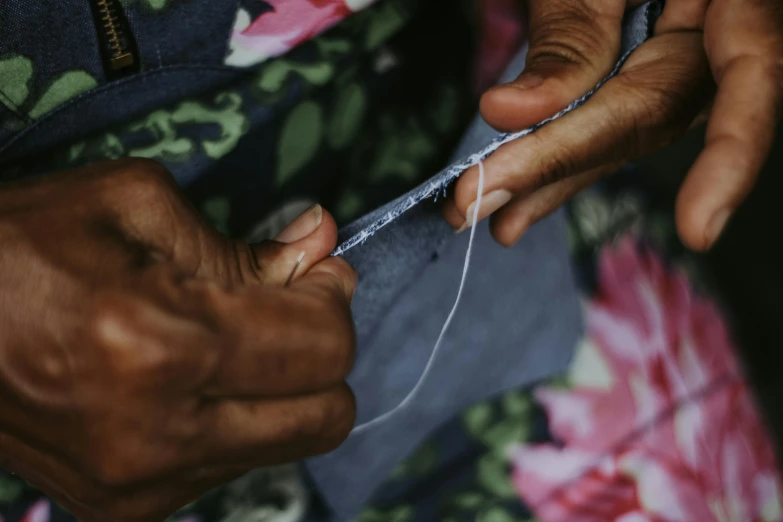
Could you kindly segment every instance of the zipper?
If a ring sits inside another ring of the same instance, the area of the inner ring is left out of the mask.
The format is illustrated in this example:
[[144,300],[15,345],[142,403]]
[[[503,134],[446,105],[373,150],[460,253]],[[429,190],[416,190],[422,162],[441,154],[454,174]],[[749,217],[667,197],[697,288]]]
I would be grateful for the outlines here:
[[106,75],[110,80],[138,72],[140,67],[135,39],[121,4],[119,0],[90,0],[91,7],[101,49],[101,55]]

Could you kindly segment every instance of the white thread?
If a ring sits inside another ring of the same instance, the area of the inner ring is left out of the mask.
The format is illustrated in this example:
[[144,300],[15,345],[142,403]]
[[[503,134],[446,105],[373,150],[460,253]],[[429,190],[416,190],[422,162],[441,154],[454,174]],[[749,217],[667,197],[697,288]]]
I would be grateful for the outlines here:
[[410,404],[426,381],[434,363],[446,332],[458,308],[461,299],[468,273],[478,217],[480,211],[484,180],[484,169],[483,162],[479,160],[479,180],[470,234],[459,289],[454,304],[443,326],[426,365],[416,384],[407,395],[397,406],[385,413],[373,419],[354,428],[350,434],[360,433],[387,420]]

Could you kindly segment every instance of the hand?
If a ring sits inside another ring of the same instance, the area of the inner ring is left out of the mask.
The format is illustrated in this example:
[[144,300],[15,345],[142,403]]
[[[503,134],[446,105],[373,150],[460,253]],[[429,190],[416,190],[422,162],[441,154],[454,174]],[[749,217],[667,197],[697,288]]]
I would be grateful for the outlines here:
[[[301,216],[273,242],[253,247],[226,239],[210,228],[186,205],[167,171],[151,161],[127,160],[100,164],[35,181],[0,187],[0,289],[0,464],[30,481],[86,522],[158,521],[209,489],[257,467],[292,461],[333,449],[347,437],[354,422],[355,402],[344,380],[352,364],[354,336],[349,304],[357,276],[344,260],[327,257],[336,242],[336,225],[319,206]],[[283,286],[302,251],[306,254],[290,287]]]
[[[655,35],[630,57],[619,75],[610,81],[586,105],[528,136],[504,146],[486,161],[486,178],[480,218],[493,214],[491,228],[495,239],[506,246],[515,243],[530,225],[547,215],[578,192],[628,161],[667,145],[706,116],[715,82],[718,88],[709,116],[705,147],[682,186],[677,203],[677,225],[682,240],[692,249],[703,250],[712,246],[732,214],[752,188],[771,147],[783,104],[783,0],[668,0],[655,29]],[[610,72],[619,55],[621,18],[626,7],[625,0],[529,0],[531,44],[526,70],[515,82],[489,90],[482,99],[482,114],[490,124],[504,131],[519,131],[555,113],[593,87]],[[470,208],[476,197],[478,177],[475,167],[458,181],[452,202],[445,207],[446,219],[457,229],[471,222]]]

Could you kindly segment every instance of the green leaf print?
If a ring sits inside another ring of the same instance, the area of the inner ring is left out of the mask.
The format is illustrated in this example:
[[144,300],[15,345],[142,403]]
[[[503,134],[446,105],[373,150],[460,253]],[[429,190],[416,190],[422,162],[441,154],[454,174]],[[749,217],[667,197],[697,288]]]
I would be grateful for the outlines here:
[[0,60],[0,103],[7,102],[11,109],[15,110],[23,104],[29,95],[29,85],[33,72],[33,64],[27,57],[17,55],[6,59]]
[[315,57],[303,63],[297,62],[285,57],[277,58],[261,66],[256,76],[255,83],[254,95],[262,104],[269,104],[285,96],[290,77],[295,75],[304,80],[303,89],[305,93],[315,87],[324,86],[334,79],[337,70],[336,63],[351,50],[352,41],[346,39],[321,36],[312,41],[317,52]]
[[488,498],[481,492],[477,491],[469,491],[457,495],[451,500],[454,505],[461,510],[468,510],[473,511],[478,509]]
[[410,518],[413,512],[412,508],[408,506],[399,506],[394,508],[386,510],[370,508],[366,510],[359,515],[353,522],[407,522]]
[[511,391],[504,395],[499,402],[488,402],[475,405],[463,414],[462,419],[468,433],[498,455],[504,455],[507,448],[516,443],[524,442],[529,437],[529,425],[531,421],[532,403],[529,394],[518,391]]
[[136,3],[141,3],[144,8],[157,14],[161,12],[171,5],[172,2],[169,0],[123,0],[123,4],[124,3],[130,6]]
[[[210,159],[219,159],[232,151],[249,128],[249,118],[244,114],[242,97],[234,91],[224,91],[215,96],[213,105],[195,101],[184,101],[172,109],[159,109],[128,125],[117,133],[106,133],[72,145],[65,159],[68,165],[125,157],[139,157],[155,159],[166,162],[187,162],[201,148]],[[188,131],[202,126],[215,126],[219,132],[193,132],[192,135],[211,135],[217,138],[190,138]],[[123,141],[136,144],[135,148],[127,150]]]
[[334,39],[325,37],[321,37],[314,40],[313,41],[318,48],[321,54],[325,56],[334,55],[343,55],[347,53],[351,50],[352,42],[348,39]]
[[278,185],[282,185],[290,179],[292,175],[308,164],[318,151],[323,133],[323,112],[320,106],[312,101],[304,101],[292,110],[282,128],[278,151],[278,170],[277,177]]
[[100,161],[111,160],[121,158],[127,155],[124,145],[118,136],[112,133],[105,133],[88,139],[71,144],[67,149],[64,161],[66,166],[75,166]]
[[475,522],[524,522],[521,520],[516,518],[507,511],[502,506],[492,506],[478,514]]
[[145,0],[145,4],[152,10],[159,11],[165,8],[168,4],[168,0]]
[[366,95],[363,87],[359,84],[353,83],[340,91],[333,112],[327,137],[331,147],[335,149],[341,149],[349,145],[353,140],[360,127],[366,108]]
[[228,222],[230,215],[230,203],[228,199],[224,197],[218,197],[206,201],[203,205],[203,213],[206,219],[220,232],[227,233],[228,229]]
[[257,85],[261,90],[274,93],[283,91],[286,85],[286,81],[290,74],[295,73],[299,75],[310,84],[319,86],[324,85],[332,79],[335,73],[335,68],[330,62],[322,62],[310,64],[300,64],[288,61],[284,59],[278,59],[270,63],[261,69],[258,79]]
[[111,133],[107,133],[104,138],[101,151],[104,157],[108,159],[116,159],[120,158],[124,155],[125,149],[120,139],[115,135]]
[[458,123],[458,115],[460,111],[460,98],[458,90],[454,85],[446,84],[441,87],[435,105],[432,106],[431,117],[434,125],[437,130],[442,133],[446,133],[453,130]]
[[522,417],[527,418],[532,406],[530,395],[514,390],[503,396],[502,401],[504,410],[508,416],[517,418]]
[[385,42],[400,29],[403,27],[408,19],[400,10],[397,6],[390,2],[386,2],[382,4],[379,4],[378,8],[366,11],[369,21],[369,27],[366,34],[365,45],[365,50],[373,50]]
[[346,222],[352,219],[362,210],[363,200],[359,193],[349,190],[342,194],[336,205],[335,215],[339,221]]
[[522,442],[527,438],[528,432],[528,424],[527,419],[515,418],[509,418],[507,417],[490,428],[480,437],[482,441],[486,446],[499,455],[504,455],[509,447],[516,443]]
[[433,138],[422,126],[420,122],[413,119],[399,120],[389,114],[384,114],[381,119],[381,125],[387,129],[385,133],[387,137],[385,142],[381,144],[368,173],[368,179],[375,182],[394,177],[408,181],[415,181],[421,174],[422,165],[434,157],[437,152],[437,146]]
[[174,162],[186,161],[195,152],[195,143],[189,138],[179,136],[171,112],[164,110],[158,110],[148,115],[145,119],[130,126],[131,132],[147,131],[152,134],[155,141],[150,145],[143,147],[138,147],[129,151],[129,155],[134,157],[153,158]]
[[36,119],[82,93],[94,88],[99,84],[90,74],[85,71],[79,70],[69,71],[64,73],[54,80],[29,113],[30,118]]
[[477,479],[479,483],[483,488],[497,497],[503,499],[513,499],[516,495],[511,482],[509,466],[505,458],[491,453],[487,453],[480,458],[478,464]]
[[395,470],[391,473],[391,478],[396,480],[405,479],[426,475],[433,469],[438,460],[438,450],[434,443],[427,442],[422,445],[409,457],[397,466]]
[[17,500],[22,494],[24,490],[24,485],[21,481],[14,477],[9,476],[2,474],[4,475],[0,475],[0,506],[9,504]]
[[191,102],[183,102],[172,115],[172,122],[179,125],[212,123],[220,126],[220,137],[215,140],[204,140],[201,144],[207,156],[213,159],[219,159],[234,149],[240,139],[247,131],[250,124],[248,118],[241,112],[242,104],[242,98],[237,92],[224,92],[216,95],[215,102],[217,108],[213,109],[199,103]]
[[468,432],[475,438],[480,438],[493,419],[493,409],[490,403],[480,403],[467,410],[463,415],[463,421]]
[[186,101],[179,104],[173,111],[161,110],[153,112],[144,119],[130,126],[129,130],[133,132],[148,131],[156,139],[153,144],[131,150],[129,156],[161,159],[165,161],[179,162],[188,160],[197,149],[193,139],[181,135],[183,130],[191,126],[209,124],[216,125],[220,130],[218,139],[206,139],[200,142],[205,154],[212,159],[219,159],[232,151],[249,127],[249,119],[242,111],[242,98],[238,93],[227,91],[218,94],[215,98],[215,108],[202,103],[193,101]]

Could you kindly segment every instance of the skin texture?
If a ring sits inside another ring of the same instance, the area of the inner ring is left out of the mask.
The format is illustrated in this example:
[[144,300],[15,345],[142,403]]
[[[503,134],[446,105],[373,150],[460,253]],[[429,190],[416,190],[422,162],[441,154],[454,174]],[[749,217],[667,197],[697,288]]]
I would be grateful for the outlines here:
[[[678,196],[676,217],[679,233],[686,246],[703,251],[713,246],[731,216],[752,189],[770,149],[781,114],[783,95],[783,0],[668,0],[652,39],[636,50],[621,72],[580,109],[520,140],[506,145],[486,161],[485,201],[479,218],[492,214],[491,229],[496,240],[505,246],[515,243],[532,224],[554,211],[568,199],[597,180],[615,171],[620,165],[671,143],[692,126],[707,120],[706,147],[689,172]],[[515,82],[491,89],[482,97],[481,110],[487,122],[502,131],[518,131],[550,116],[593,87],[610,71],[619,54],[621,17],[627,5],[625,0],[528,0],[532,42],[526,70]],[[461,177],[443,211],[448,222],[458,230],[469,224],[479,176],[475,167]]]
[[[0,464],[32,482],[86,522],[158,521],[215,486],[256,467],[287,462],[334,449],[347,437],[354,422],[355,402],[345,380],[353,361],[354,335],[349,305],[357,275],[342,259],[328,257],[336,242],[336,223],[320,206],[306,212],[273,242],[252,246],[229,240],[206,225],[181,197],[169,173],[154,162],[122,159],[0,189],[0,400]],[[284,286],[301,252],[306,253],[289,287]]]

